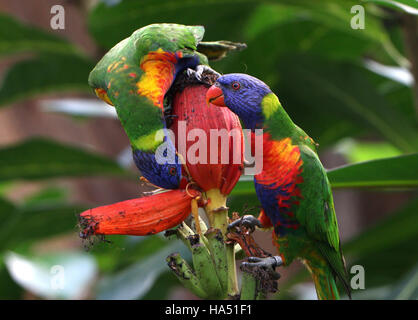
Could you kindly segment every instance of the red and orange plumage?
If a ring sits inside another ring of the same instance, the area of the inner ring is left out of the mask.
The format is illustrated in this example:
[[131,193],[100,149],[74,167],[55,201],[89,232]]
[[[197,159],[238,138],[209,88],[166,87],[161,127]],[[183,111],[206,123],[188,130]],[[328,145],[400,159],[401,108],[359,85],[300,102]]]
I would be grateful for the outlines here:
[[[303,162],[300,155],[300,151],[298,146],[293,145],[290,138],[285,138],[278,141],[272,139],[270,133],[263,133],[263,172],[254,176],[255,185],[259,198],[263,205],[264,222],[268,225],[272,225],[276,230],[283,234],[287,233],[285,229],[297,229],[299,226],[292,208],[297,205],[302,197],[299,186],[304,181],[301,175]],[[271,217],[269,222],[265,217]]]

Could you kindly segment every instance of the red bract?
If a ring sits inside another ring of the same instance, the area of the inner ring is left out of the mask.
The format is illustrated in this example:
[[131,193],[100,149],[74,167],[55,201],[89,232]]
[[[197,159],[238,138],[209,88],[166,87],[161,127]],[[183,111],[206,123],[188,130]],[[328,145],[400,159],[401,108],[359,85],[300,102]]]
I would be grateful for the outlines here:
[[80,214],[81,237],[85,238],[91,235],[134,235],[141,236],[154,234],[174,227],[181,223],[191,213],[191,200],[195,197],[199,196],[200,193],[194,190],[173,190],[166,192],[141,198],[128,200],[87,210]]
[[[213,106],[208,106],[205,99],[208,88],[203,85],[191,85],[175,95],[173,101],[173,112],[176,116],[171,127],[176,137],[175,142],[177,150],[186,161],[187,168],[193,180],[205,191],[213,189],[219,189],[221,194],[228,195],[236,184],[242,172],[243,152],[243,140],[242,129],[238,117],[227,108],[220,108]],[[205,135],[205,140],[201,141],[202,130]],[[224,138],[217,135],[223,134]],[[198,159],[200,163],[196,163]]]

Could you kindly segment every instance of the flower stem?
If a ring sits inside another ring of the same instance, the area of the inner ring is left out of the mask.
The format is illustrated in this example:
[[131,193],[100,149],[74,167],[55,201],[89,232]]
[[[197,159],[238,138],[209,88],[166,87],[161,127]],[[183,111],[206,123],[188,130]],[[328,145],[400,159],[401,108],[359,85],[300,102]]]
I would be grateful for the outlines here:
[[[227,227],[229,223],[228,214],[228,209],[226,205],[227,197],[221,193],[219,189],[211,189],[206,192],[206,197],[208,201],[205,209],[206,209],[211,227],[221,230],[223,236],[225,237],[227,231]],[[239,293],[237,279],[236,267],[235,258],[234,245],[226,245],[226,251],[228,271],[228,288],[227,292],[229,296],[234,296]]]
[[255,278],[251,275],[245,272],[243,272],[242,276],[241,287],[241,291],[240,300],[254,300],[256,299],[257,287],[257,282]]
[[226,206],[226,202],[227,198],[225,195],[221,194],[219,189],[211,189],[206,192],[206,197],[208,202],[205,208],[209,218],[210,226],[216,229],[220,229],[223,235],[225,236],[227,231],[228,221],[228,209]]
[[228,275],[228,295],[233,296],[239,294],[238,283],[237,279],[236,266],[235,253],[234,246],[233,244],[229,244],[227,245],[226,246],[227,255]]
[[174,253],[169,255],[166,260],[170,269],[173,271],[176,276],[184,286],[190,290],[199,297],[204,299],[208,297],[207,292],[203,288],[201,284],[199,279],[198,279],[193,271],[185,260],[181,257],[179,253]]

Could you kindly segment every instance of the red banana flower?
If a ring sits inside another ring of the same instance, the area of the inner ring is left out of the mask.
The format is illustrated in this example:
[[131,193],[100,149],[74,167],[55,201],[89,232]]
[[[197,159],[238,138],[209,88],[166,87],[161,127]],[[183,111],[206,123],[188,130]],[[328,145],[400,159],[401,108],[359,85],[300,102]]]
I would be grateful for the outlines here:
[[[208,88],[203,85],[192,85],[186,87],[174,96],[173,103],[173,112],[176,116],[171,127],[176,137],[175,145],[178,152],[185,160],[187,168],[193,180],[205,191],[218,188],[223,195],[228,195],[236,184],[242,172],[243,166],[243,136],[239,118],[227,108],[208,107],[205,98]],[[205,133],[203,142],[199,133]],[[218,134],[223,135],[222,139]]]
[[174,227],[181,223],[191,212],[191,201],[200,194],[197,190],[173,190],[149,196],[124,201],[87,210],[80,214],[81,237],[86,238],[92,235],[132,235],[141,236],[154,234]]

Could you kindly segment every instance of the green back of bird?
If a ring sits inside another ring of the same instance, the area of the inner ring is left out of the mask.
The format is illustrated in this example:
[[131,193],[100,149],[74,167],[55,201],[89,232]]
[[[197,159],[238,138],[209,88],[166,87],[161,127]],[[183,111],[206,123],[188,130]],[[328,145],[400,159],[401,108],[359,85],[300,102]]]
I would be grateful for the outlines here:
[[89,85],[95,89],[97,96],[108,103],[114,105],[121,123],[125,130],[134,149],[139,149],[143,151],[153,151],[162,142],[162,138],[155,140],[155,133],[163,128],[162,113],[162,98],[174,80],[175,66],[179,60],[190,57],[195,57],[200,64],[207,64],[207,58],[195,50],[204,33],[204,28],[200,26],[188,26],[173,24],[153,24],[137,30],[128,38],[123,40],[113,47],[99,62],[89,75]]

